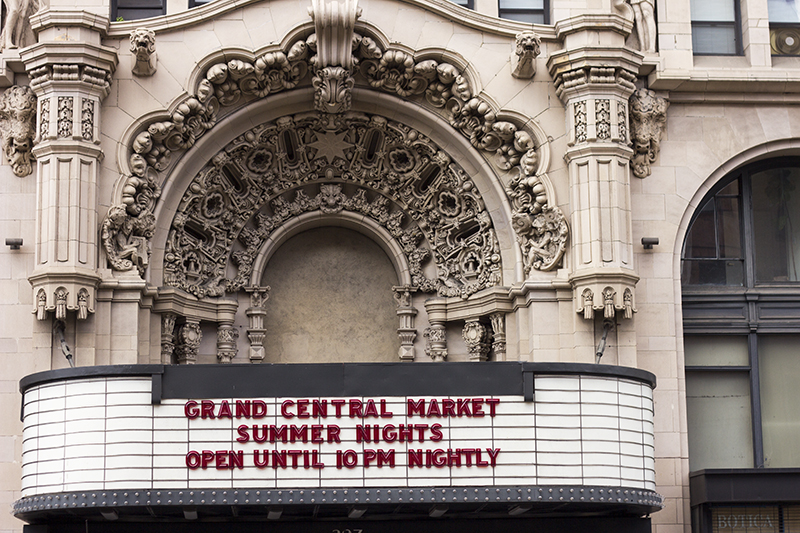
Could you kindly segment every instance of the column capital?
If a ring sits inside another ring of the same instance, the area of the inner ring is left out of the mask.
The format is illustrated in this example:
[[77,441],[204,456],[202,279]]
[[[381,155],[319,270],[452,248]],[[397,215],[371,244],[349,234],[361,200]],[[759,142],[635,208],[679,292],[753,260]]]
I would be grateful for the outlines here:
[[52,93],[66,91],[93,96],[99,100],[103,99],[110,93],[111,77],[118,63],[117,53],[114,49],[97,44],[72,42],[40,42],[20,52],[21,58],[30,77],[30,85],[38,97]]

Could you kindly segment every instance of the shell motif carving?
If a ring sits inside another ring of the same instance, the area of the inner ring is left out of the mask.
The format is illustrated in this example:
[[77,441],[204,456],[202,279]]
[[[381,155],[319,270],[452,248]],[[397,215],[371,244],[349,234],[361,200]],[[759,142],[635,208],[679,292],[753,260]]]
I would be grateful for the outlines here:
[[465,298],[482,289],[501,283],[499,244],[481,195],[463,169],[427,137],[403,125],[380,116],[351,113],[331,123],[331,114],[286,116],[246,132],[221,151],[200,171],[183,197],[171,227],[165,253],[165,283],[200,297],[215,297],[250,286],[255,259],[269,236],[291,218],[316,210],[328,215],[345,211],[365,215],[387,230],[400,246],[410,266],[413,284],[424,292]]

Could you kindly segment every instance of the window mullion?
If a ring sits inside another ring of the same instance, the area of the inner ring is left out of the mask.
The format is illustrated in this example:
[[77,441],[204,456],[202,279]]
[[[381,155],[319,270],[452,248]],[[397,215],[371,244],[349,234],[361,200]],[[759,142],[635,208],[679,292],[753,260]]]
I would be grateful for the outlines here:
[[758,468],[762,468],[764,464],[763,437],[761,419],[761,404],[758,353],[758,346],[757,335],[755,331],[751,331],[748,336],[748,343],[750,366],[750,389],[752,420],[754,465]]
[[[752,190],[751,186],[750,173],[742,175],[740,179],[742,200],[740,204],[741,214],[740,219],[743,226],[743,243],[742,250],[744,262],[745,278],[745,287],[750,288],[755,287],[755,246],[753,234]],[[751,320],[752,316],[747,318]]]

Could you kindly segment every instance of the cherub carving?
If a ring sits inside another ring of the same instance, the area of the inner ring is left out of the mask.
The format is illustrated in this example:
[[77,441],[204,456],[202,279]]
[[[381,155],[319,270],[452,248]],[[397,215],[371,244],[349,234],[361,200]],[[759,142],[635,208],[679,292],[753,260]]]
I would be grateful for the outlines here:
[[124,205],[115,205],[110,209],[102,227],[102,240],[108,257],[108,261],[115,270],[124,271],[137,269],[142,277],[149,262],[150,248],[149,240],[155,231],[155,217],[148,211],[142,211],[137,217],[129,216]]

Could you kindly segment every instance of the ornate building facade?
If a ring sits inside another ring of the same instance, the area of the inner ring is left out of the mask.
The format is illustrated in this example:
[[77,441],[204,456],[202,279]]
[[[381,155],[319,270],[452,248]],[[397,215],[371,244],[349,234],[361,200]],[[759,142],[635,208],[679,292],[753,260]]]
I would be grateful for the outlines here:
[[674,1],[500,3],[432,0],[142,2],[53,0],[48,4],[8,2],[0,55],[0,116],[4,163],[0,168],[0,221],[6,245],[0,253],[0,339],[4,411],[0,442],[1,531],[162,530],[380,531],[518,529],[545,531],[795,531],[800,509],[797,396],[800,288],[793,230],[800,208],[793,195],[800,182],[798,17],[795,3]]

